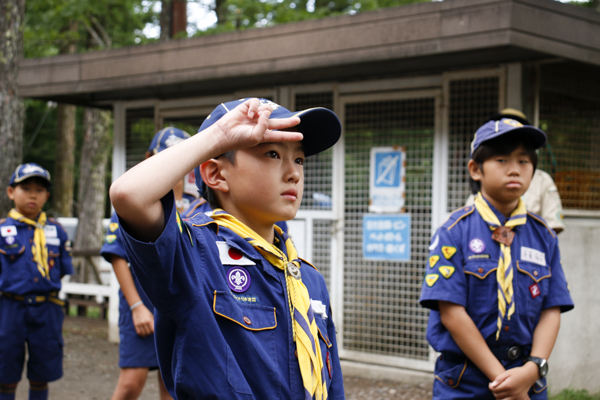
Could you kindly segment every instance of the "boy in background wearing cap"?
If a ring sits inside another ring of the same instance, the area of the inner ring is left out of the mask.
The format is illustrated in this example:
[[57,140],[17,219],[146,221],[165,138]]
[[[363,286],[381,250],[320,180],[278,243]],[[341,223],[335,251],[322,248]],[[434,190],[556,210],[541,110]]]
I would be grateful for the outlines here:
[[[542,217],[547,224],[558,234],[562,232],[565,228],[561,199],[556,185],[550,174],[540,169],[536,169],[528,189],[523,196],[527,210]],[[511,108],[505,108],[498,114],[493,115],[490,119],[496,121],[506,118],[514,119],[524,125],[531,125],[524,114],[518,110]],[[478,188],[473,188],[474,193],[469,196],[465,205],[474,205],[474,195],[477,194]]]
[[562,268],[556,235],[540,217],[528,212],[521,197],[528,188],[537,164],[536,149],[544,144],[547,135],[539,129],[506,118],[499,121],[490,121],[478,129],[471,147],[471,159],[468,164],[470,176],[480,187],[473,206],[466,206],[454,212],[433,236],[420,303],[431,310],[427,332],[428,341],[435,350],[441,353],[436,362],[433,399],[547,399],[546,378],[548,360],[559,330],[560,313],[572,309],[573,305]]
[[57,380],[63,376],[63,349],[62,326],[64,318],[63,301],[58,298],[62,276],[73,273],[68,235],[60,224],[52,218],[48,218],[42,209],[50,195],[50,175],[47,170],[34,163],[18,165],[12,176],[6,193],[14,203],[14,208],[9,211],[7,218],[0,220],[0,400],[14,400],[16,388],[21,378],[25,360],[25,349],[27,345],[27,377],[30,383],[29,400],[48,400],[48,382]]
[[[128,258],[122,242],[122,238],[120,233],[117,214],[113,213],[105,240],[100,253],[107,261],[111,263],[120,285],[119,296],[119,365],[121,369],[118,382],[111,400],[134,400],[138,398],[143,390],[149,371],[159,368],[154,341],[154,307],[142,289],[137,278],[131,271],[128,264]],[[168,148],[188,139],[190,135],[186,132],[174,127],[166,127],[156,133],[146,153],[146,159],[151,157]],[[183,180],[179,180],[173,189],[177,210],[181,212],[186,203],[183,191]],[[158,375],[160,399],[165,400],[171,399],[160,374]]]
[[[129,170],[111,186],[111,198],[119,217],[126,250],[136,274],[155,307],[156,344],[160,366],[167,389],[175,398],[262,399],[344,399],[344,390],[328,293],[323,276],[310,264],[299,258],[291,241],[274,223],[294,218],[300,205],[304,184],[303,168],[304,158],[331,147],[341,135],[341,123],[330,110],[319,108],[293,113],[267,100],[249,99],[220,104],[204,122],[198,134]],[[182,221],[175,209],[170,188],[198,164],[215,209],[212,218],[200,212],[187,221]]]

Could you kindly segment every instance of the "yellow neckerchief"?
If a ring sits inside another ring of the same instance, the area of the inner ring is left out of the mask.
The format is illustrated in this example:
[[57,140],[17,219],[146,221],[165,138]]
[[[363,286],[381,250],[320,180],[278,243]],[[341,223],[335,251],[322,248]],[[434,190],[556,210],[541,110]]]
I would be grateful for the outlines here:
[[17,221],[22,222],[35,227],[34,236],[34,241],[32,247],[33,258],[41,275],[49,280],[50,279],[48,261],[48,251],[46,245],[46,239],[44,229],[47,220],[45,212],[42,211],[39,216],[37,222],[24,216],[14,209],[11,209],[8,214],[9,217]]
[[[308,291],[299,275],[300,261],[297,257],[297,252],[291,239],[287,238],[285,244],[288,255],[272,244],[267,241],[233,216],[220,209],[215,209],[212,217],[219,225],[227,228],[246,240],[261,253],[270,264],[284,271],[286,277],[288,302],[292,321],[293,338],[296,343],[298,361],[305,391],[314,399],[323,400],[327,399],[327,389],[325,380],[323,376],[323,365],[318,337],[318,329],[316,325]],[[293,271],[298,270],[297,279],[290,274],[290,266]],[[281,229],[275,224],[274,228],[281,234]]]
[[[498,341],[504,316],[507,315],[508,321],[514,313],[515,309],[514,293],[512,281],[514,271],[511,260],[511,251],[510,246],[500,242],[500,252],[497,273],[496,272],[498,287],[498,320],[497,324],[498,328],[496,335]],[[482,196],[480,191],[475,198],[475,207],[483,219],[489,226],[490,230],[494,231],[502,225],[496,216]],[[519,199],[518,205],[504,225],[512,230],[513,227],[525,224],[527,219],[527,211],[523,200]],[[506,308],[508,303],[509,307],[508,314]]]

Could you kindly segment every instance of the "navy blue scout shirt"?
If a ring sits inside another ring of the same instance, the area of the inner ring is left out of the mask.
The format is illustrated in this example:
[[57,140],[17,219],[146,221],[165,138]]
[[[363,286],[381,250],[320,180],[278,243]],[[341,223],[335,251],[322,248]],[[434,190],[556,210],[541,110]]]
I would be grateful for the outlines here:
[[44,229],[46,240],[46,246],[48,250],[48,263],[50,274],[50,280],[41,275],[33,258],[32,247],[35,230],[33,226],[10,218],[0,220],[0,292],[22,295],[31,294],[45,294],[55,291],[59,291],[61,287],[61,277],[68,274],[73,274],[70,243],[67,234],[62,226],[54,218],[48,218]]
[[[101,249],[101,254],[106,261],[110,263],[112,255],[118,256],[128,261],[128,257],[122,242],[121,231],[119,228],[118,217],[116,213],[112,214],[108,230],[105,236],[104,243]],[[154,308],[142,289],[139,282],[134,273],[132,273],[132,278],[141,300],[148,309],[153,312]],[[123,294],[123,299],[124,303],[121,312],[128,312],[129,307]]]
[[[155,306],[155,332],[159,364],[166,387],[178,399],[216,398],[221,399],[293,399],[304,400],[304,389],[293,342],[284,273],[267,262],[252,245],[228,229],[219,226],[209,217],[201,212],[188,221],[180,221],[173,205],[173,195],[169,194],[163,200],[166,223],[165,229],[155,243],[143,243],[131,237],[122,225],[124,242],[131,264],[144,289]],[[343,382],[337,349],[335,328],[332,320],[329,296],[323,276],[305,261],[301,264],[302,281],[308,289],[315,315],[329,396],[331,400],[344,398]]]
[[[514,296],[516,309],[510,321],[504,318],[500,338],[496,341],[498,310],[498,301],[496,273],[500,250],[499,243],[491,239],[492,232],[474,206],[466,206],[454,212],[450,217],[437,231],[433,237],[420,300],[421,305],[431,309],[426,338],[436,351],[464,355],[440,320],[438,301],[445,301],[458,304],[464,307],[490,347],[519,345],[529,351],[533,340],[533,333],[543,310],[559,305],[562,313],[573,308],[573,304],[562,268],[558,244],[555,234],[538,216],[528,212],[526,224],[513,228],[515,235],[511,247],[511,256],[514,270],[513,279]],[[504,222],[507,218],[488,203],[500,222]]]

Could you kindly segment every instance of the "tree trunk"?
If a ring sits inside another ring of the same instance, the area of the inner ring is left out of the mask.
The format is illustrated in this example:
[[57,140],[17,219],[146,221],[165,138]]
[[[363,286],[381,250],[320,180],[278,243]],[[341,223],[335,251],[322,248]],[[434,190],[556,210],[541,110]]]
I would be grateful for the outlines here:
[[[57,216],[68,217],[73,217],[73,200],[74,188],[75,154],[76,142],[75,138],[76,116],[76,107],[71,105],[62,104],[58,104],[57,109],[57,145],[56,152],[57,155],[53,177],[53,199],[52,206],[53,210]],[[60,54],[74,54],[76,51],[76,43],[70,43],[59,50]],[[69,31],[74,32],[77,30],[78,26],[77,22],[70,22]]]
[[217,25],[224,25],[226,22],[226,13],[225,0],[215,0],[215,4],[214,8],[217,18]]
[[4,217],[12,206],[12,202],[5,196],[5,189],[8,185],[13,172],[22,159],[24,111],[23,101],[18,97],[18,74],[19,64],[23,51],[23,37],[25,0],[1,0],[0,5],[0,148],[2,152],[0,159],[0,217]]
[[172,36],[172,32],[171,28],[172,24],[172,0],[162,0],[162,6],[160,16],[160,36],[159,41],[166,41],[170,40]]
[[53,177],[53,209],[57,216],[68,217],[73,217],[73,212],[74,177],[75,161],[75,149],[76,145],[75,136],[76,112],[76,107],[71,105],[62,104],[58,104],[57,109],[57,144],[56,153],[57,155]]
[[[103,238],[102,220],[104,216],[106,187],[106,171],[109,155],[112,145],[112,137],[110,128],[111,118],[111,113],[105,110],[86,108],[84,112],[84,122],[85,132],[81,158],[78,197],[78,215],[79,221],[74,246],[79,249],[100,249]],[[99,265],[97,258],[94,262]]]

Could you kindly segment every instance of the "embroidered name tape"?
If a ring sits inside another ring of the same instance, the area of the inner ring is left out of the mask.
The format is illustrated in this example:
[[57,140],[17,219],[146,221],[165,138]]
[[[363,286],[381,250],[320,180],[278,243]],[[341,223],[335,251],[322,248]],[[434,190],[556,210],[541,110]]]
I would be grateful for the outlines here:
[[47,245],[56,246],[60,246],[60,239],[58,238],[46,238],[46,243]]
[[313,311],[316,314],[320,314],[324,320],[328,318],[326,311],[326,306],[319,300],[315,300],[311,299],[311,304]]
[[52,225],[45,225],[44,228],[44,232],[47,238],[52,237],[57,237],[57,231],[56,226]]
[[521,261],[527,261],[542,266],[546,266],[545,253],[542,252],[535,249],[530,248],[522,246],[521,249]]

